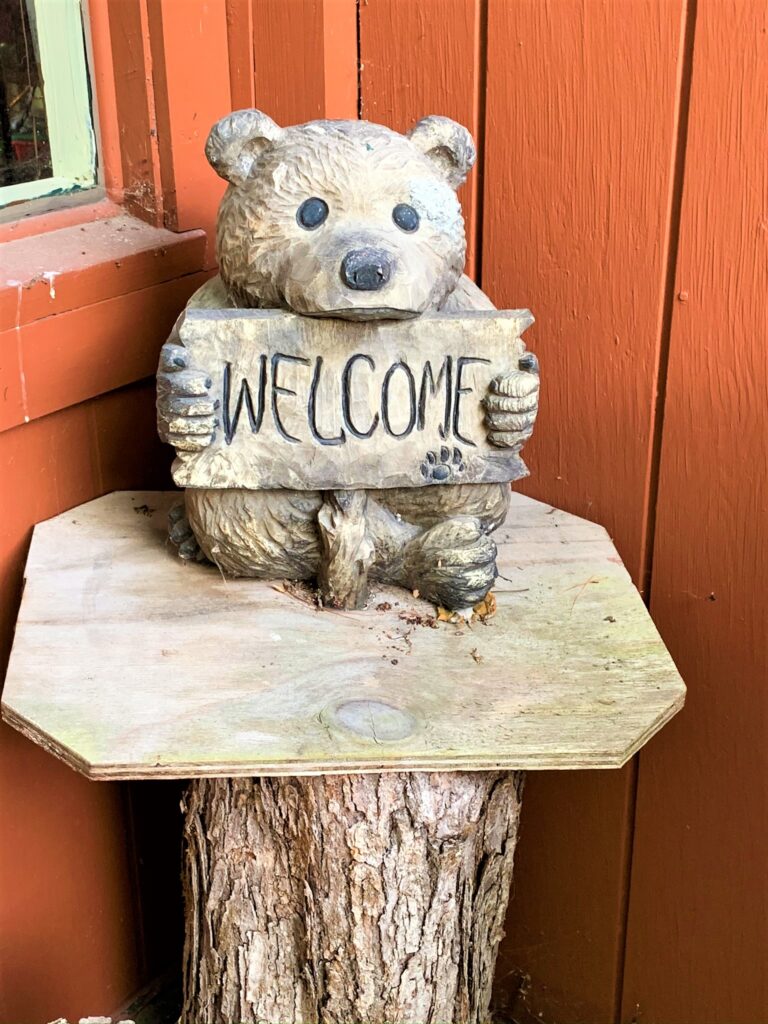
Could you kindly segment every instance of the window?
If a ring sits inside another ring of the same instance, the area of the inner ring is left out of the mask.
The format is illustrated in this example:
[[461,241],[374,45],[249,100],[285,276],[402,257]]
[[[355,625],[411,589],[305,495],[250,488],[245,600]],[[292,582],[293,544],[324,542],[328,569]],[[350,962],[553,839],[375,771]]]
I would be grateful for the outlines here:
[[81,0],[0,0],[0,207],[34,198],[70,192],[90,187],[95,183],[96,153],[86,61]]

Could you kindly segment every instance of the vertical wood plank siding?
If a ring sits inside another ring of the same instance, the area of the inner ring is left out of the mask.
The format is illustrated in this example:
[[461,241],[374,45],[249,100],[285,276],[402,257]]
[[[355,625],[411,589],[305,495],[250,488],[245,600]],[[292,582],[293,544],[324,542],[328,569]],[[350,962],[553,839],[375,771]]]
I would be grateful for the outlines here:
[[361,113],[363,118],[388,125],[397,131],[406,132],[422,117],[433,113],[451,117],[470,129],[478,146],[478,162],[467,183],[458,191],[467,227],[467,272],[476,279],[479,223],[478,199],[481,193],[483,140],[482,105],[484,98],[484,5],[481,0],[424,0],[418,3],[404,3],[399,0],[377,0],[360,6]]
[[685,712],[641,754],[628,935],[623,1020],[657,1024],[680,1021],[752,1024],[768,1020],[768,903],[766,859],[768,844],[768,612],[768,8],[754,2],[699,3],[696,19],[688,137],[666,394],[650,609],[690,689]]
[[147,17],[145,0],[114,0],[108,5],[109,29],[114,67],[116,113],[119,127],[122,164],[121,198],[128,212],[151,223],[159,223],[163,212],[159,205],[160,173],[153,100],[147,85],[151,75]]
[[216,215],[225,186],[223,181],[213,178],[203,148],[211,125],[231,110],[230,76],[228,65],[228,42],[225,0],[207,0],[192,17],[188,0],[146,0],[151,44],[154,105],[156,113],[158,144],[163,197],[164,225],[171,230],[206,229],[211,239],[206,266],[215,265],[214,239]]
[[[5,726],[0,727],[0,801],[4,821],[0,842],[0,872],[4,878],[0,906],[0,1019],[5,1024],[39,1024],[66,1013],[72,1020],[91,1012],[109,1013],[166,961],[167,951],[150,965],[145,962],[134,889],[134,851],[125,810],[126,786],[94,786]],[[154,387],[152,380],[82,403],[0,433],[0,463],[3,475],[0,491],[0,578],[3,582],[0,621],[0,672],[4,671],[22,585],[23,566],[32,524],[115,489],[165,485],[168,459],[153,434]]]
[[[520,489],[606,526],[637,583],[644,564],[672,190],[683,32],[681,4],[544,2],[515,4],[489,0],[483,223],[483,286],[499,306],[529,305],[538,319],[526,337],[541,361],[544,384],[538,432],[525,452],[533,475]],[[521,982],[520,1001],[560,1024],[602,1024],[614,1018],[620,990],[633,803],[634,765],[620,773],[530,778],[506,943],[499,982],[503,995],[514,995],[511,982]]]
[[358,108],[357,83],[357,6],[354,0],[257,0],[253,8],[254,104],[284,126],[319,118],[356,118]]
[[[35,1024],[65,1016],[73,1020],[91,1014],[110,1014],[178,957],[180,931],[175,898],[150,899],[154,891],[178,893],[179,816],[142,786],[93,786],[3,726],[0,741],[0,798],[5,826],[0,834],[0,859],[4,884],[0,909],[0,1018],[6,1024]],[[83,290],[81,306],[59,313],[51,290],[51,312],[30,305],[31,323],[20,321],[20,297],[15,312],[17,327],[0,335],[0,367],[11,365],[9,399],[13,413],[13,364],[23,352],[27,389],[34,387],[39,401],[24,406],[32,421],[0,431],[0,674],[4,669],[21,591],[24,560],[33,524],[114,489],[167,486],[169,458],[155,435],[153,379],[146,380],[169,327],[190,293],[203,282],[203,248],[187,242],[172,254],[158,253],[169,274],[136,264],[126,231],[125,261],[104,259],[87,277],[92,289],[74,272],[63,276],[70,294]],[[201,146],[210,121],[230,108],[224,0],[202,4],[197,18],[187,19],[191,4],[155,4],[150,0],[93,0],[95,81],[101,122],[107,124],[107,185],[130,212],[153,224],[212,226],[221,184],[207,166]],[[197,46],[197,73],[210,57],[211,74],[192,73],[193,46]],[[114,167],[115,133],[121,149],[121,172]],[[143,822],[150,817],[150,828],[131,829],[131,819]]]

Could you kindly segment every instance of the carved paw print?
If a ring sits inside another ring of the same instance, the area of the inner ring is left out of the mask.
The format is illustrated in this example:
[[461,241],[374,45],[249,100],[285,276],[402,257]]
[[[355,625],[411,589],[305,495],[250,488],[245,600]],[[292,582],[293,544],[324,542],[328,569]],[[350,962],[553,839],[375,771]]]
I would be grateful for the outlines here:
[[465,466],[460,449],[454,447],[452,451],[447,446],[442,446],[439,452],[429,451],[421,465],[421,474],[428,480],[434,482],[447,482],[464,472]]

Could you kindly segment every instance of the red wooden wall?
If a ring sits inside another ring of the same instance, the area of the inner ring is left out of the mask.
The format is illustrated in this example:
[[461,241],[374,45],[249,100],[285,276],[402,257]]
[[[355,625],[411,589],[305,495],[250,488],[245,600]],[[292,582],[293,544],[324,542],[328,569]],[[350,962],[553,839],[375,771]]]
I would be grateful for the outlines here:
[[[447,114],[470,126],[478,141],[479,165],[462,193],[470,240],[468,268],[500,306],[530,305],[538,318],[528,337],[543,366],[544,395],[525,491],[608,527],[690,687],[687,709],[621,773],[542,773],[529,777],[514,893],[497,979],[498,1002],[519,1021],[558,1024],[764,1024],[768,1017],[764,966],[768,952],[766,768],[768,516],[768,316],[768,13],[759,0],[205,0],[91,0],[97,47],[113,56],[97,68],[114,173],[111,197],[140,217],[175,231],[210,230],[220,187],[200,153],[207,125],[230,106],[258,105],[284,124],[320,116],[370,118],[403,130],[425,113]],[[0,1021],[17,1024],[112,1010],[175,952],[176,789],[88,785],[6,730],[3,738],[7,936],[9,976],[0,990]],[[120,379],[99,370],[98,308],[89,309],[77,366],[95,382],[86,395],[50,380],[51,397],[35,417],[0,434],[7,513],[0,547],[7,607],[2,641],[7,649],[30,524],[112,488],[161,484],[168,464],[153,438],[148,357],[129,361]],[[120,298],[134,332],[116,333],[123,351],[155,352],[173,312],[212,264],[210,245],[152,289]],[[0,363],[18,349],[14,327],[0,335]],[[27,360],[38,351],[29,332]]]

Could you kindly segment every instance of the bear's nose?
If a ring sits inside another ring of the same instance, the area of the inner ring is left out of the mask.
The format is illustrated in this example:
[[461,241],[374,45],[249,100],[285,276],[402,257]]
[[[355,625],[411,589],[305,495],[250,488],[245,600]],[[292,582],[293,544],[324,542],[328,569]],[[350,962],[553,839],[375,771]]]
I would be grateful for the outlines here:
[[389,280],[391,273],[391,261],[389,256],[383,251],[371,248],[362,248],[348,252],[341,263],[341,275],[344,282],[349,288],[364,291],[376,291],[383,287]]

